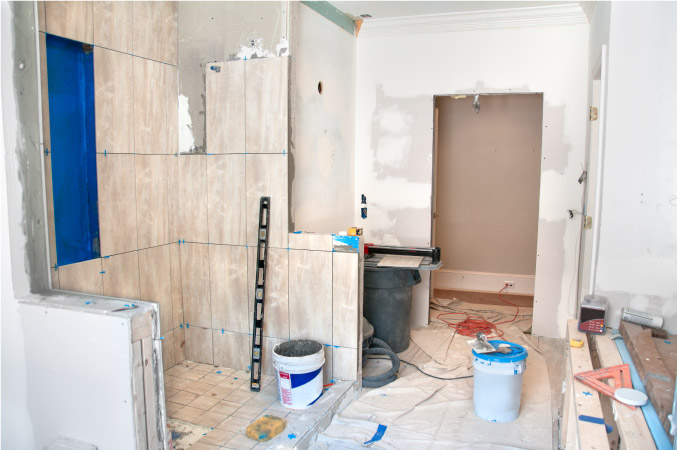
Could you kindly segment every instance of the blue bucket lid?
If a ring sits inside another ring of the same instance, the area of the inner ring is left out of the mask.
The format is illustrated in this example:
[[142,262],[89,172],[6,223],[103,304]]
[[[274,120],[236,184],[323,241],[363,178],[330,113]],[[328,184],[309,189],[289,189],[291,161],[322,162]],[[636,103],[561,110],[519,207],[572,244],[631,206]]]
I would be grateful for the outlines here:
[[505,354],[499,352],[493,353],[477,353],[473,348],[472,352],[473,356],[483,360],[494,362],[502,362],[507,363],[520,361],[526,359],[528,355],[527,351],[523,346],[510,342],[499,340],[490,340],[489,342],[494,348],[498,348],[500,344],[508,344],[513,351],[511,353]]

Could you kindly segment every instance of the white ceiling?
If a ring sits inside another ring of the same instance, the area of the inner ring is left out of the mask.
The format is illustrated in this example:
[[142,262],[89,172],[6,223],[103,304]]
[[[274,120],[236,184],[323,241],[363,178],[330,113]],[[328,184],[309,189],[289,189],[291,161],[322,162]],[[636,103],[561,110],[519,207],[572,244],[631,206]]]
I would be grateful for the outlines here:
[[579,2],[553,1],[330,1],[333,5],[343,12],[356,18],[365,13],[370,14],[373,19],[381,19],[441,14],[512,9],[544,6],[579,5]]

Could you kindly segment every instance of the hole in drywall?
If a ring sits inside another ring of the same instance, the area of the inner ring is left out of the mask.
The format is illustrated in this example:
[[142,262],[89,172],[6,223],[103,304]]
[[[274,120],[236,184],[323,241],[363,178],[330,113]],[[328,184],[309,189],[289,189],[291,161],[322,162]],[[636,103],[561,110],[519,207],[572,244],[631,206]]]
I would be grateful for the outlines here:
[[318,87],[317,85],[318,93],[321,94],[323,93],[323,84],[320,80],[320,82],[318,82]]

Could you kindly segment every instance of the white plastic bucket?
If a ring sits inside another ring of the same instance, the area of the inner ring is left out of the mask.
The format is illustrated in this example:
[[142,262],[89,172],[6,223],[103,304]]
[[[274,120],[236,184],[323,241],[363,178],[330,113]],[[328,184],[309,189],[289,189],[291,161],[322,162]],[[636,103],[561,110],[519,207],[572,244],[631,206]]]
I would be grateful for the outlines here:
[[273,350],[273,364],[276,370],[280,403],[287,408],[296,409],[305,409],[315,403],[323,393],[323,375],[324,353],[323,346],[316,341],[308,340],[292,340],[276,345]]
[[488,421],[497,422],[509,422],[515,420],[519,414],[522,386],[523,373],[526,368],[526,359],[528,355],[526,349],[518,344],[493,339],[490,343],[497,349],[500,343],[509,345],[512,351],[506,354],[500,353],[490,353],[478,354],[473,349],[474,385],[474,411],[478,417]]

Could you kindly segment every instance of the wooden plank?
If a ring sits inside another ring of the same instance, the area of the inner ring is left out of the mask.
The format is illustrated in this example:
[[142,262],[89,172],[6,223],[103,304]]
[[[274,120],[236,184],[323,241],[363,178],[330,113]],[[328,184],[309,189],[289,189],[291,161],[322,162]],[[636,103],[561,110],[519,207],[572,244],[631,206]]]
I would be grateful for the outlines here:
[[297,233],[289,233],[288,238],[288,245],[290,249],[312,250],[325,251],[333,251],[333,235],[324,233],[299,232]]
[[647,394],[657,413],[665,430],[669,433],[670,423],[667,417],[672,411],[675,381],[674,374],[668,371],[661,357],[654,344],[650,329],[644,329],[638,324],[622,321],[619,328],[635,366],[646,389]]
[[[580,382],[573,380],[573,401],[569,408],[574,408],[576,420],[568,426],[575,427],[575,438],[577,445],[571,448],[595,450],[609,449],[609,445],[604,425],[578,420],[578,416],[585,415],[598,418],[603,418],[599,395],[598,393]],[[570,368],[573,375],[582,372],[593,370],[587,335],[579,331],[577,320],[571,318],[567,325],[567,341],[573,339],[584,339],[585,345],[581,348],[569,348]]]
[[161,334],[165,334],[176,326],[173,319],[173,314],[171,284],[170,249],[169,245],[165,245],[138,251],[139,259],[140,299],[146,301],[157,303],[159,307],[160,323],[160,330]]
[[94,54],[95,118],[96,142],[97,151],[101,153],[134,153],[134,126],[133,57],[130,55],[98,47],[94,47]]
[[251,155],[247,153],[246,158],[247,225],[247,243],[251,246],[257,244],[260,198],[265,195],[270,197],[269,247],[288,248],[288,233],[289,229],[288,216],[289,209],[288,184],[288,159],[286,155],[280,154]]
[[94,24],[93,37],[93,42],[95,46],[111,49],[130,54],[132,53],[132,27],[133,23],[132,8],[132,2],[124,1],[95,1],[93,4],[93,20]]
[[169,241],[175,243],[179,240],[180,232],[180,203],[179,160],[179,156],[167,156],[166,162],[167,166],[168,198],[168,225]]
[[71,291],[99,295],[103,295],[103,288],[101,259],[95,259],[58,267],[59,279],[59,286],[61,290]]
[[359,304],[359,274],[358,270],[359,254],[336,252],[332,253],[333,263],[332,289],[333,303],[333,337],[331,344],[356,349],[361,342],[358,338],[358,325],[360,317],[358,316]]
[[144,1],[142,2],[133,2],[133,53],[142,57],[170,64],[177,65],[178,29],[178,7],[175,2],[157,1],[159,2]]
[[137,300],[139,299],[139,257],[138,252],[129,252],[110,256],[102,259],[103,277],[103,294],[106,296]]
[[335,380],[344,380],[355,381],[357,376],[358,356],[357,348],[346,348],[340,347],[338,348],[334,347],[332,351],[333,355],[332,373],[331,378]]
[[[218,63],[210,63],[205,65],[206,75],[206,126],[207,152],[212,154],[231,153],[245,153],[245,60]],[[219,71],[211,69],[218,67]]]
[[132,343],[132,352],[133,356],[132,363],[132,381],[134,420],[136,431],[136,437],[137,449],[147,449],[147,436],[145,406],[144,384],[143,363],[143,357],[141,345],[141,340]]
[[170,271],[171,291],[172,311],[173,315],[172,320],[172,328],[177,327],[184,323],[183,310],[182,281],[181,276],[181,266],[179,245],[174,243],[169,246],[170,256]]
[[216,330],[213,330],[214,358],[214,365],[243,370],[248,370],[251,360],[251,337],[247,334]]
[[93,2],[89,1],[46,1],[45,6],[46,32],[52,34],[74,40],[91,44],[93,41],[93,21],[92,12]]
[[242,245],[246,244],[246,229],[247,199],[245,189],[245,155],[215,155],[207,157],[208,201],[208,217],[209,239],[211,243],[223,244]]
[[247,255],[245,246],[209,245],[209,252],[211,309],[212,313],[212,328],[243,333],[248,331],[249,311],[247,297]]
[[[297,250],[289,250],[289,303],[290,335],[296,339],[305,338],[312,339],[324,344],[331,344],[332,340],[332,253],[328,252]],[[312,320],[308,320],[309,314],[313,316]]]
[[151,337],[145,337],[141,342],[144,387],[144,391],[146,411],[146,426],[148,446],[148,450],[153,450],[158,449],[159,438],[158,433],[158,419],[157,415],[158,407],[158,403],[154,370],[153,346]]
[[[613,414],[619,431],[620,439],[620,445],[622,449],[656,449],[655,444],[643,414],[640,408],[633,410],[615,401],[612,401]],[[602,367],[611,367],[623,364],[623,361],[614,342],[610,338],[610,334],[608,330],[604,335],[595,335],[593,338],[595,342],[600,362]]]
[[137,212],[136,212],[138,236],[138,248],[142,249],[161,245],[169,243],[168,184],[167,165],[167,159],[172,157],[160,155],[135,155],[136,195]]
[[135,152],[139,154],[168,154],[167,141],[167,109],[166,72],[164,64],[143,58],[133,58],[134,114],[134,144]]
[[209,281],[209,253],[207,244],[199,244],[187,243],[180,246],[181,260],[182,287],[184,310],[184,320],[188,325],[206,328],[211,328],[211,315]]
[[179,159],[180,201],[179,213],[180,221],[180,239],[192,242],[208,243],[207,180],[207,155],[181,155]]
[[99,218],[101,255],[105,256],[137,250],[136,199],[134,170],[134,155],[118,154],[107,155],[97,154],[97,173],[99,208]]
[[197,362],[208,364],[213,364],[214,362],[212,335],[212,331],[211,329],[194,326],[185,327],[185,356],[187,360]]
[[288,150],[288,96],[289,70],[287,57],[246,60],[245,64],[246,76],[246,153],[282,153]]
[[[288,250],[269,248],[266,271],[266,286],[264,312],[263,335],[267,337],[274,337],[284,339],[289,339],[289,279]],[[251,246],[248,250],[248,279],[247,284],[248,288],[249,310],[247,325],[249,333],[252,332],[255,297],[254,293],[257,249]]]

